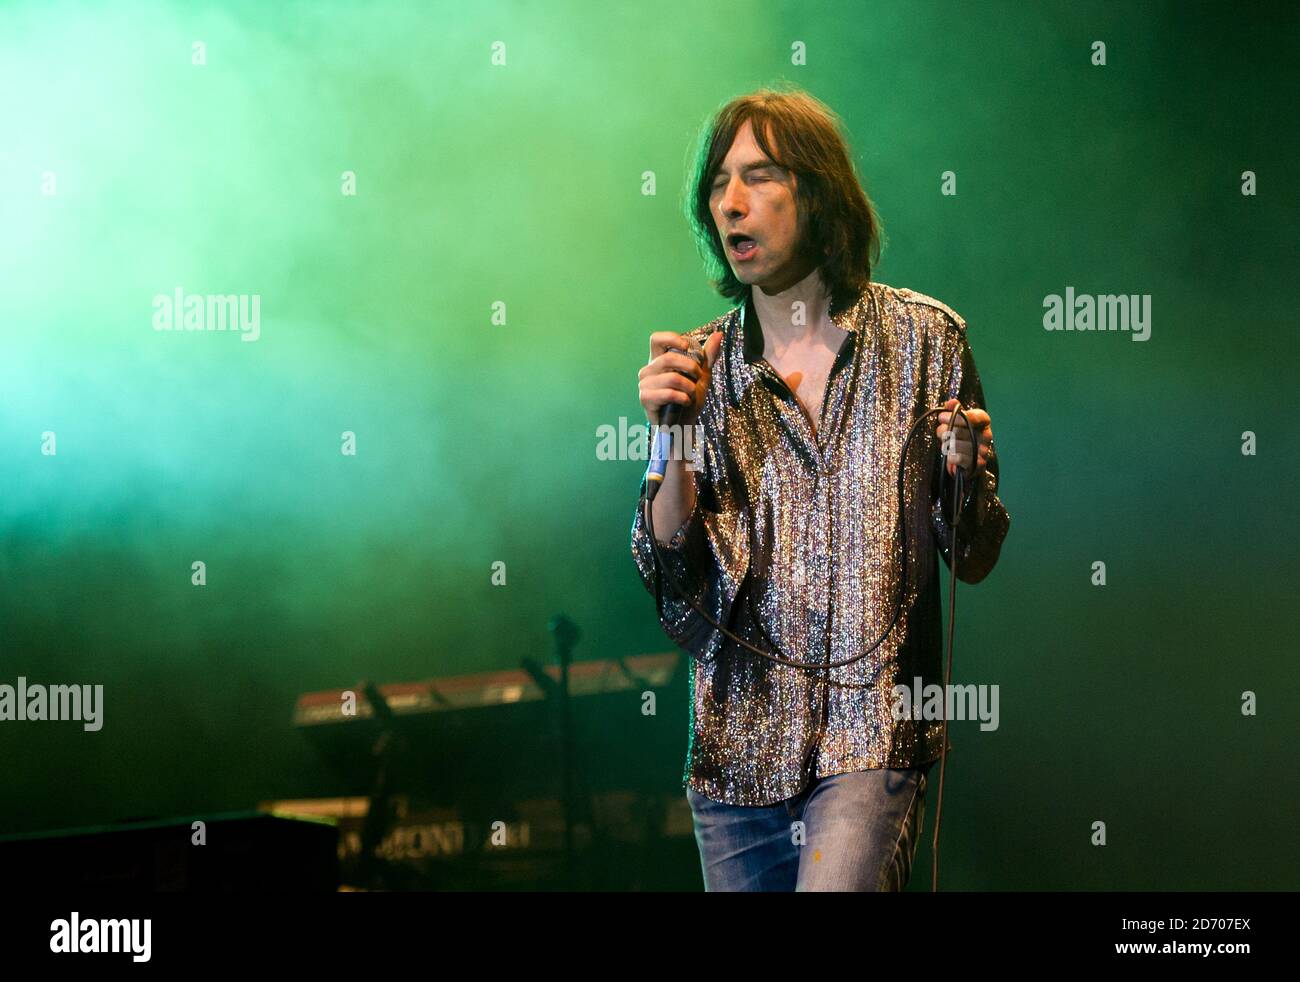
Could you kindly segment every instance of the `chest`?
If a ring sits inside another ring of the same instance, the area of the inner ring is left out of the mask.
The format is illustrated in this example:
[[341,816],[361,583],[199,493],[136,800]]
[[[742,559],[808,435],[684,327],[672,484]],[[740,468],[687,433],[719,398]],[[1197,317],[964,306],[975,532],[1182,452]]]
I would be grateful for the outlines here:
[[836,330],[777,349],[770,345],[765,347],[764,358],[783,380],[795,397],[815,432],[820,423],[828,381],[840,350],[848,336],[845,331]]

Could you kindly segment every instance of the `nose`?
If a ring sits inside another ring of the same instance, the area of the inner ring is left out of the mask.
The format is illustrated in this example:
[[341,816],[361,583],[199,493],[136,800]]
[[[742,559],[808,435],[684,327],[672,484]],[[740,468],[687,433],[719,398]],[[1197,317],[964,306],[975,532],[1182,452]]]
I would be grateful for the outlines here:
[[719,213],[725,217],[734,219],[743,215],[747,203],[744,196],[744,183],[733,178],[728,181],[718,202]]

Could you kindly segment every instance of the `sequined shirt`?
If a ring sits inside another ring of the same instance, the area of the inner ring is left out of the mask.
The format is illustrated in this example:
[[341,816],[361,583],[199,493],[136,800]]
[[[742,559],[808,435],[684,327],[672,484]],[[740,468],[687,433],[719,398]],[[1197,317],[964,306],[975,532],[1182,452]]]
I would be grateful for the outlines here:
[[[816,433],[778,372],[763,358],[764,344],[752,299],[689,333],[702,343],[716,329],[725,335],[699,419],[702,439],[694,465],[696,506],[660,554],[700,607],[752,644],[806,664],[839,661],[869,648],[890,621],[899,574],[897,467],[905,435],[918,415],[956,396],[963,407],[987,409],[962,318],[939,300],[872,282],[851,307],[831,317],[847,335],[833,363]],[[931,417],[911,445],[904,479],[909,560],[901,614],[885,641],[867,656],[844,667],[812,670],[776,665],[723,638],[656,571],[641,508],[634,513],[631,546],[642,581],[661,598],[661,624],[668,635],[690,654],[690,733],[683,782],[709,799],[736,805],[769,805],[797,795],[813,777],[878,768],[906,768],[938,758],[942,721],[895,712],[895,686],[942,684],[942,633],[938,556],[948,563],[952,492]],[[957,527],[958,578],[974,584],[991,572],[1009,527],[1009,515],[998,497],[997,456],[970,483]]]

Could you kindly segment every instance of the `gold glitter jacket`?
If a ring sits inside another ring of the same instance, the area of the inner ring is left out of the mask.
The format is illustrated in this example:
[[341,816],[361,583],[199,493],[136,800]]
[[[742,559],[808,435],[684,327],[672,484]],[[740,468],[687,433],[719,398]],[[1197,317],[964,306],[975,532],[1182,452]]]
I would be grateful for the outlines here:
[[[910,291],[872,282],[852,307],[832,318],[848,335],[833,365],[816,436],[786,384],[763,357],[764,342],[751,300],[691,332],[701,343],[716,329],[725,335],[701,414],[702,442],[694,470],[697,492],[695,508],[661,554],[699,605],[751,644],[802,662],[826,662],[847,658],[869,647],[889,623],[899,572],[897,468],[905,434],[919,414],[956,396],[964,407],[987,409],[962,319],[943,303]],[[812,777],[884,767],[901,769],[932,761],[940,755],[941,720],[894,719],[894,685],[942,684],[942,631],[937,551],[949,563],[951,480],[943,469],[933,415],[912,443],[905,478],[909,576],[898,624],[878,649],[850,666],[813,671],[774,664],[723,638],[660,577],[663,628],[691,656],[691,721],[684,782],[712,800],[739,805],[768,805],[797,795]],[[998,497],[998,463],[995,456],[972,483],[958,526],[958,578],[977,583],[992,570],[1009,527],[1009,515]],[[640,508],[632,525],[632,551],[644,583],[655,592],[655,566]]]

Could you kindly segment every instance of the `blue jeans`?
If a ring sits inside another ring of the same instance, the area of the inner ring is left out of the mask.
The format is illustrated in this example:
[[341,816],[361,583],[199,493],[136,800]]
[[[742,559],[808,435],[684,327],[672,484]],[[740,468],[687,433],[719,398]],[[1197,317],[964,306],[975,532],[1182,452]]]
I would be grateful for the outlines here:
[[931,762],[911,769],[878,769],[834,775],[814,780],[804,792],[771,806],[737,806],[714,801],[687,787],[706,891],[901,891],[908,882],[924,819],[924,794]]

